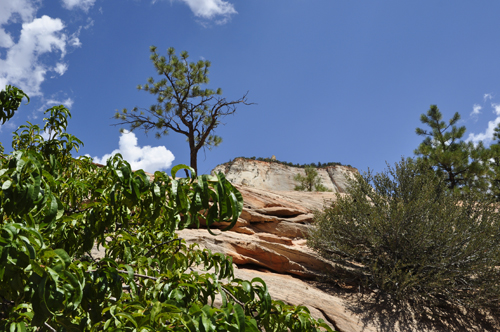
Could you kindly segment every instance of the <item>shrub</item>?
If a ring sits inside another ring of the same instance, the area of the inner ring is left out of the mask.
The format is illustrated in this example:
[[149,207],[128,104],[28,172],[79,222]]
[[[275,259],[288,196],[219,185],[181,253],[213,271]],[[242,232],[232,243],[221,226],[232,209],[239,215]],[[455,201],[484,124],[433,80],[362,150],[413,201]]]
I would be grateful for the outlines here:
[[345,196],[338,195],[337,200],[314,217],[316,221],[307,243],[326,258],[341,265],[340,273],[328,277],[347,283],[356,283],[385,296],[383,300],[393,304],[407,303],[419,314],[434,306],[449,305],[455,307],[493,311],[498,309],[500,294],[500,218],[495,205],[484,196],[469,192],[452,192],[448,190],[444,178],[440,177],[421,164],[409,159],[398,163],[379,174],[358,175],[352,180]]

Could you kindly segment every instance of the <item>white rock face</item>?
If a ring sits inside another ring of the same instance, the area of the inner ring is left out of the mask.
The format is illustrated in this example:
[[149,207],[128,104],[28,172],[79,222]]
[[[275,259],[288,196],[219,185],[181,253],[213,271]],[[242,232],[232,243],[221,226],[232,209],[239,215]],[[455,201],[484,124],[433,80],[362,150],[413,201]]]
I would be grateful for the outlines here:
[[[298,183],[294,179],[294,175],[299,174],[305,176],[305,170],[302,168],[288,166],[273,162],[268,162],[238,158],[230,165],[220,165],[212,170],[212,174],[220,172],[224,173],[227,179],[234,184],[247,186],[265,190],[292,191]],[[357,169],[346,166],[329,166],[329,167],[317,169],[319,175],[324,186],[335,193],[344,193],[347,186],[347,179],[358,173]]]

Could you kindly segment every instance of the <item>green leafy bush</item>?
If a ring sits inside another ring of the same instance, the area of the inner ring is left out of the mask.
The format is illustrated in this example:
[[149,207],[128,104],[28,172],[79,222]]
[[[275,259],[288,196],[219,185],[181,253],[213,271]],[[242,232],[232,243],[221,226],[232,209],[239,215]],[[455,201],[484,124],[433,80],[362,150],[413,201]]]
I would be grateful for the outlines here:
[[378,292],[390,304],[406,304],[417,313],[424,314],[431,308],[447,305],[490,313],[498,312],[500,293],[500,219],[496,205],[476,193],[452,191],[448,190],[446,179],[437,175],[426,166],[410,159],[403,160],[382,173],[359,175],[352,180],[345,196],[338,195],[337,200],[321,212],[316,213],[316,222],[307,243],[324,257],[339,264],[341,268],[329,277],[337,282],[359,285]]
[[[90,158],[72,158],[71,153],[78,150],[83,143],[65,131],[70,112],[61,105],[48,110],[44,128],[50,137],[46,141],[40,134],[41,129],[35,125],[22,126],[14,136],[14,151],[0,160],[0,331],[7,331],[212,331],[309,331],[332,330],[323,322],[312,319],[306,307],[293,307],[271,299],[264,282],[257,277],[250,281],[234,279],[232,262],[229,257],[187,245],[174,231],[190,226],[199,226],[199,219],[204,219],[209,231],[212,223],[222,221],[229,222],[228,230],[233,226],[241,212],[243,203],[241,195],[221,174],[196,176],[190,167],[180,165],[173,168],[170,176],[157,171],[151,181],[142,170],[134,172],[120,155],[113,156],[103,168],[93,164]],[[97,260],[90,253],[94,243],[105,248],[105,257]],[[192,177],[175,179],[180,169],[190,170]],[[216,308],[214,301],[216,296],[222,297],[222,306]],[[195,270],[211,270],[202,273]]]

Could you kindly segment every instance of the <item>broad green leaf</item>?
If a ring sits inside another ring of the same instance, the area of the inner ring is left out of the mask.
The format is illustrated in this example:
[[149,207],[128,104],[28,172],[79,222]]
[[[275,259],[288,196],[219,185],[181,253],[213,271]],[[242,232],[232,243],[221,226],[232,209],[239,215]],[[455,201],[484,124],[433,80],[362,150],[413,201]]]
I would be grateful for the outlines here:
[[245,332],[246,327],[245,320],[245,316],[243,308],[238,304],[235,304],[233,308],[234,308],[235,313],[235,317],[237,320],[238,325],[239,327],[239,331],[241,332]]
[[250,332],[260,332],[259,327],[258,329],[257,323],[255,319],[245,320],[245,331]]
[[55,249],[54,252],[61,260],[64,264],[65,267],[68,267],[71,263],[71,259],[69,255],[67,254],[65,250],[61,249]]
[[131,315],[127,313],[121,312],[116,314],[117,317],[123,317],[133,324],[136,328],[138,327],[137,323],[132,315]]
[[12,181],[9,180],[5,181],[2,185],[2,190],[4,190],[4,191],[10,188],[12,184]]
[[188,166],[183,164],[180,164],[175,166],[171,169],[171,173],[172,179],[176,180],[175,179],[176,177],[176,173],[181,169],[186,169],[192,173],[194,177],[195,175],[194,169]]

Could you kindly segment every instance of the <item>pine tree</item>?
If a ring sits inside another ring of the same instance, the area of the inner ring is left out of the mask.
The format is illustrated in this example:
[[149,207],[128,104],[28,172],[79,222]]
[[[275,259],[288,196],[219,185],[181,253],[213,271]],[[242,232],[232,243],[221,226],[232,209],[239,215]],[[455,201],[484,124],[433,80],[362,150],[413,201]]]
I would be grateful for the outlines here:
[[494,130],[493,138],[496,142],[490,146],[491,159],[490,160],[490,173],[489,180],[490,186],[489,188],[491,193],[497,201],[500,201],[500,123]]
[[325,186],[321,184],[321,180],[317,171],[314,166],[305,166],[305,176],[298,174],[294,176],[294,180],[299,182],[300,184],[295,186],[294,190],[301,191],[317,191],[321,192],[330,191]]
[[115,118],[122,121],[116,125],[129,125],[130,130],[140,128],[147,132],[151,130],[156,131],[156,137],[160,138],[171,131],[186,135],[190,150],[190,166],[197,172],[197,155],[201,148],[211,148],[217,146],[222,142],[222,138],[214,134],[215,130],[221,124],[220,119],[235,112],[238,104],[249,105],[246,94],[234,101],[228,101],[222,96],[222,91],[219,87],[216,91],[209,89],[202,89],[200,85],[209,83],[208,70],[211,65],[209,61],[188,62],[188,53],[184,50],[178,58],[173,47],[168,49],[167,58],[158,54],[155,46],[151,46],[151,59],[158,74],[164,77],[156,82],[151,76],[146,84],[137,86],[139,90],[144,90],[157,96],[157,104],[153,105],[148,109],[140,109],[136,107],[129,113],[126,108],[115,114]]
[[446,124],[442,119],[442,115],[436,105],[432,105],[426,114],[422,114],[420,119],[422,123],[428,125],[431,129],[427,130],[416,128],[417,135],[427,136],[415,151],[415,153],[421,160],[425,161],[439,174],[444,175],[450,189],[466,187],[485,190],[487,187],[487,182],[485,176],[488,171],[488,166],[489,152],[481,142],[475,146],[472,142],[464,142],[462,138],[466,130],[465,126],[457,127],[456,125],[460,119],[458,111]]

